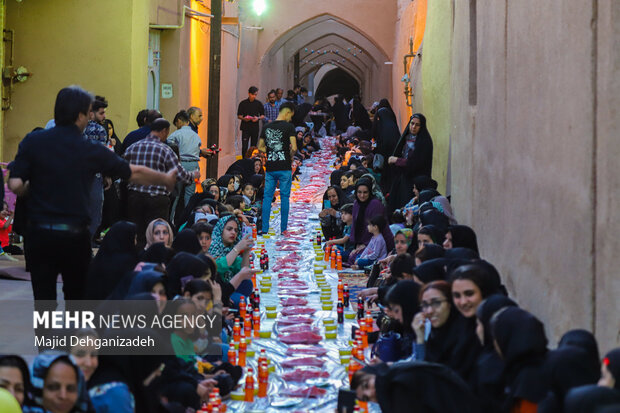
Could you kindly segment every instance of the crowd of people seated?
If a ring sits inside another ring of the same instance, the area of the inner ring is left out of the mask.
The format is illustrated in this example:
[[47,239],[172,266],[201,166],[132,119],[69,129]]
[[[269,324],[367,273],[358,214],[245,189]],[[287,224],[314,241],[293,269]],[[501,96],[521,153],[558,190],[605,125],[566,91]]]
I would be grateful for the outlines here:
[[[378,309],[375,333],[369,338],[377,348],[375,363],[355,373],[351,386],[359,399],[378,402],[383,411],[500,412],[520,413],[539,412],[594,412],[597,407],[615,404],[608,411],[620,411],[620,386],[617,379],[620,349],[610,351],[601,361],[597,343],[592,333],[584,330],[567,331],[557,345],[550,345],[542,322],[511,299],[498,271],[480,252],[475,231],[467,225],[459,225],[447,197],[438,192],[438,183],[431,178],[433,145],[424,115],[415,113],[399,137],[396,119],[387,100],[377,103],[371,129],[365,128],[358,122],[343,124],[338,139],[338,160],[324,196],[324,206],[319,216],[327,246],[340,249],[345,268],[364,269],[368,276],[367,287],[360,292],[368,308]],[[360,110],[358,118],[365,117]]]
[[[360,400],[377,401],[384,412],[595,412],[599,406],[620,404],[620,349],[612,350],[601,360],[595,336],[584,330],[570,330],[551,351],[542,322],[509,297],[499,272],[481,252],[474,229],[458,223],[447,197],[438,192],[438,183],[431,178],[433,146],[425,116],[415,113],[400,133],[395,115],[386,99],[375,104],[369,113],[357,97],[349,101],[338,95],[333,105],[319,98],[313,106],[297,100],[297,108],[305,115],[293,119],[297,127],[298,151],[293,162],[299,165],[321,147],[322,134],[335,132],[337,160],[319,214],[325,246],[340,249],[344,266],[368,273],[367,287],[359,293],[368,308],[379,309],[371,339],[378,350],[371,364],[354,374],[350,387]],[[91,264],[86,281],[85,300],[140,300],[149,302],[156,314],[214,314],[223,319],[221,332],[174,330],[168,337],[175,356],[98,356],[95,348],[77,346],[37,356],[29,367],[20,355],[0,356],[0,386],[12,393],[25,412],[173,412],[199,408],[216,386],[223,397],[235,389],[243,371],[227,361],[227,350],[231,339],[233,314],[242,298],[252,294],[252,224],[261,229],[261,209],[264,187],[264,155],[251,145],[244,157],[231,165],[223,176],[202,181],[195,192],[187,193],[182,185],[176,193],[191,195],[171,208],[171,215],[151,220],[141,235],[136,224],[119,218],[109,227]],[[77,330],[82,337],[99,337],[106,332]],[[187,115],[179,114],[179,129],[187,126]],[[196,359],[206,367],[198,371]]]

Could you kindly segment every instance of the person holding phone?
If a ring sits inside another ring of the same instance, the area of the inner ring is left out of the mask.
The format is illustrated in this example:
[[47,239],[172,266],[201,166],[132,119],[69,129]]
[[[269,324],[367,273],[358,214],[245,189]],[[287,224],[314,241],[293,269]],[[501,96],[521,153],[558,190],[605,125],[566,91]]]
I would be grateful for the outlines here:
[[323,198],[324,208],[319,214],[319,217],[324,236],[328,240],[334,238],[341,238],[343,235],[343,224],[339,210],[346,203],[347,199],[340,188],[336,186],[329,186],[326,191]]
[[251,279],[254,272],[249,266],[249,258],[254,242],[250,233],[242,238],[241,232],[242,230],[242,223],[236,215],[229,215],[219,219],[212,233],[212,241],[209,250],[209,254],[215,258],[217,269],[217,275],[223,283],[230,283],[234,288],[234,292],[230,295],[230,299],[234,307],[238,307],[241,295],[248,297],[253,290],[253,285]]

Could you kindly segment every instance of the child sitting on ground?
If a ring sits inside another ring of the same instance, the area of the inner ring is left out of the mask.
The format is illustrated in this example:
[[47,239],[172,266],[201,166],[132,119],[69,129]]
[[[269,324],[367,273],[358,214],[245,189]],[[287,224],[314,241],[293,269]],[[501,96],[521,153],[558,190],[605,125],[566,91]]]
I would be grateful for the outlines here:
[[382,235],[383,230],[387,224],[385,218],[381,214],[370,219],[367,228],[368,230],[373,236],[361,255],[356,259],[355,264],[350,268],[357,269],[369,266],[373,264],[378,260],[385,258],[387,255],[387,247],[384,239]]
[[343,233],[343,237],[338,239],[330,240],[325,243],[325,246],[330,245],[336,245],[341,253],[343,264],[347,260],[350,254],[354,247],[350,241],[351,225],[353,221],[353,217],[352,213],[353,205],[351,204],[345,204],[339,209],[340,215],[340,219],[344,224]]
[[213,325],[208,325],[205,330],[199,332],[199,337],[194,340],[194,348],[197,354],[203,354],[209,360],[214,359],[209,356],[221,356],[215,358],[227,361],[227,356],[228,346],[222,343],[227,342],[227,336],[225,330],[222,329],[222,313],[221,290],[220,285],[212,281],[205,281],[201,279],[193,279],[185,285],[183,296],[186,299],[190,299],[195,305],[198,312],[206,314],[210,320],[215,320]]
[[208,251],[211,244],[211,238],[213,227],[214,226],[203,221],[199,221],[194,224],[191,229],[195,231],[197,235],[202,249],[202,253],[206,254]]

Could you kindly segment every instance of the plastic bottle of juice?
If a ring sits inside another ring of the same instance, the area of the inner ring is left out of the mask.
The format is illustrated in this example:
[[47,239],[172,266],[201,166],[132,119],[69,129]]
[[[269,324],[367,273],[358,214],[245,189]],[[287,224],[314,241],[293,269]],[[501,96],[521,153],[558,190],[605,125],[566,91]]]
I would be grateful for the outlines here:
[[246,360],[247,344],[245,338],[241,338],[240,345],[239,343],[238,361],[238,365],[242,367],[246,367]]
[[253,370],[252,368],[248,368],[246,377],[245,386],[245,394],[244,401],[247,402],[253,402],[254,400],[254,383]]

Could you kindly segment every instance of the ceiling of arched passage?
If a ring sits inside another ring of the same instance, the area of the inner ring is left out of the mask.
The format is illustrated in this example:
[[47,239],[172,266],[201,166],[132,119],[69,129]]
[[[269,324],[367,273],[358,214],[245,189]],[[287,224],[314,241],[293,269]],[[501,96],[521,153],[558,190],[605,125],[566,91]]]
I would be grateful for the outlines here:
[[302,67],[311,63],[326,62],[359,68],[368,68],[378,64],[375,58],[363,50],[360,45],[350,40],[334,34],[328,34],[307,44],[299,51],[300,55],[300,64]]
[[322,38],[328,35],[336,35],[350,42],[367,51],[371,56],[380,57],[377,61],[387,59],[387,54],[368,36],[361,30],[355,27],[351,24],[340,18],[329,14],[323,14],[303,22],[287,31],[274,41],[265,54],[265,56],[273,55],[283,47],[287,55],[291,56],[301,49],[315,40]]
[[[368,36],[361,30],[341,18],[328,14],[324,14],[308,20],[292,28],[275,40],[261,60],[265,61],[280,62],[286,66],[283,73],[285,80],[292,77],[295,55],[299,52],[300,59],[299,72],[300,80],[307,79],[310,74],[316,71],[323,65],[330,64],[337,66],[354,78],[360,85],[363,90],[369,91],[373,89],[373,85],[386,84],[385,76],[389,76],[382,66],[384,62],[389,60],[386,53]],[[278,79],[271,79],[273,84]],[[270,69],[277,70],[277,66]],[[381,73],[380,79],[377,73]]]
[[336,68],[329,71],[321,80],[316,90],[316,97],[327,97],[338,94],[342,94],[348,98],[355,96],[360,94],[360,83],[345,71],[339,68]]

